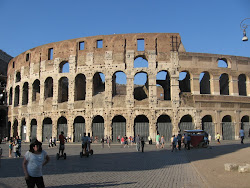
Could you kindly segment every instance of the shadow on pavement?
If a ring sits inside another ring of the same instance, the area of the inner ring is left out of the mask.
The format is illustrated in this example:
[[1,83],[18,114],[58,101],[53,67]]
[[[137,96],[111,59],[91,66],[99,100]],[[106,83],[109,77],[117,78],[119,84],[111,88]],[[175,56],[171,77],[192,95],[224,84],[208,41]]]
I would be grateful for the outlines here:
[[76,188],[80,187],[78,188],[89,187],[105,187],[118,186],[122,185],[127,186],[133,186],[133,184],[137,183],[135,182],[122,183],[108,182],[104,182],[102,183],[90,183],[82,184],[72,185],[68,185],[52,186],[47,187],[50,188],[58,188],[56,187],[65,188],[63,187],[67,188],[65,187],[70,188]]
[[[62,159],[56,160],[56,155],[57,150],[52,151],[47,150],[51,160],[44,168],[43,171],[43,175],[62,174],[78,173],[93,172],[101,172],[112,171],[116,172],[129,171],[144,171],[163,168],[167,168],[168,166],[187,163],[191,161],[209,159],[213,158],[230,153],[235,152],[239,150],[250,146],[250,144],[236,144],[226,144],[218,145],[214,144],[211,149],[207,148],[203,148],[187,150],[182,149],[181,151],[174,152],[170,152],[169,148],[162,150],[157,150],[152,145],[150,149],[146,147],[146,152],[143,153],[135,151],[135,148],[128,150],[123,150],[119,147],[113,148],[112,152],[108,152],[108,148],[105,150],[101,150],[100,147],[93,147],[94,151],[94,155],[87,157],[80,158],[79,151],[80,146],[70,146],[72,151],[69,155],[66,148],[67,160]],[[17,177],[24,176],[22,165],[23,158],[18,158],[14,159],[4,158],[6,159],[1,159],[2,165],[0,172],[0,177]],[[79,185],[79,187],[85,186],[90,187],[93,185]],[[95,153],[95,150],[100,152]],[[106,151],[103,154],[102,151]],[[14,160],[16,162],[13,164]],[[94,186],[99,186],[95,184]]]

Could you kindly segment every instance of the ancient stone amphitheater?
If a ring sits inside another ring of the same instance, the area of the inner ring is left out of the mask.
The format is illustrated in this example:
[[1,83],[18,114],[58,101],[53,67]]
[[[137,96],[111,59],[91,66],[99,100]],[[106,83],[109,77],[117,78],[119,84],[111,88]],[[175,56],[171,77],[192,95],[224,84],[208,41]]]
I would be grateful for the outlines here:
[[[250,102],[250,58],[225,55],[209,54],[186,52],[178,33],[138,33],[136,34],[120,34],[85,37],[42,45],[26,51],[11,60],[8,66],[7,90],[8,94],[8,124],[11,137],[18,135],[24,140],[29,141],[33,136],[44,142],[49,137],[58,137],[61,131],[73,142],[78,142],[85,131],[98,140],[104,136],[111,136],[115,142],[118,136],[133,136],[139,134],[147,140],[149,135],[154,139],[157,133],[164,136],[168,142],[172,134],[176,134],[178,130],[193,129],[205,129],[214,139],[217,132],[221,134],[225,140],[238,139],[239,135],[239,130],[242,126],[248,135],[249,130]],[[136,78],[143,81],[139,84],[135,82]]]

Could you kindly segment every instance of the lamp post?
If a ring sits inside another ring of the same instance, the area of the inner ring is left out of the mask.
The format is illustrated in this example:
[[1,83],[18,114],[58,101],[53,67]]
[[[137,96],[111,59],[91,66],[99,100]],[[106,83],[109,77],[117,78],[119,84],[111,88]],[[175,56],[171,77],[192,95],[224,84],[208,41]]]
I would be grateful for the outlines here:
[[246,20],[249,19],[250,21],[250,18],[246,18],[242,20],[240,24],[240,27],[243,31],[243,36],[242,41],[248,41],[248,37],[246,35],[246,30],[248,26],[250,26],[250,25],[244,24],[246,23],[242,23]]

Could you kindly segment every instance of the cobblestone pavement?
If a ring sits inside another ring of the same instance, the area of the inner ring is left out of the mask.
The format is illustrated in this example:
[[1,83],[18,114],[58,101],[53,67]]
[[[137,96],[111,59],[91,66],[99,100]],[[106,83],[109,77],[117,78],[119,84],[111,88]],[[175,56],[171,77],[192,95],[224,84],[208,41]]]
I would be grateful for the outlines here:
[[[119,145],[113,145],[109,149],[105,144],[105,148],[101,148],[101,145],[93,145],[94,155],[87,158],[86,157],[80,158],[81,144],[66,144],[67,160],[62,159],[56,160],[56,153],[58,152],[58,148],[48,149],[48,145],[44,144],[43,148],[48,154],[51,160],[44,168],[43,172],[44,176],[45,185],[52,188],[59,187],[133,187],[169,187],[173,188],[192,187],[208,187],[205,180],[197,171],[194,166],[190,163],[184,150],[173,152],[170,151],[170,146],[166,149],[156,149],[154,145],[146,145],[144,153],[140,152],[136,152],[135,146],[131,146],[128,148],[123,148]],[[1,160],[0,177],[0,187],[7,188],[19,188],[26,187],[22,165],[23,158],[8,158],[8,144],[2,144],[0,145],[3,149],[3,155]],[[22,144],[22,155],[28,150],[29,144]]]

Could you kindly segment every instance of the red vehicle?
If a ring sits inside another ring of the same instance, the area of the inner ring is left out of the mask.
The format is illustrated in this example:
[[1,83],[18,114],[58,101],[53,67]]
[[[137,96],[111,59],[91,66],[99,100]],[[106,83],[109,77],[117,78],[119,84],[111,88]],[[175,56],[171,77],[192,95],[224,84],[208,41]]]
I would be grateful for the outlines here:
[[191,145],[194,147],[206,147],[207,145],[207,143],[205,143],[204,138],[205,135],[206,137],[207,133],[203,130],[198,129],[196,130],[184,130],[184,133],[190,135],[191,139]]

